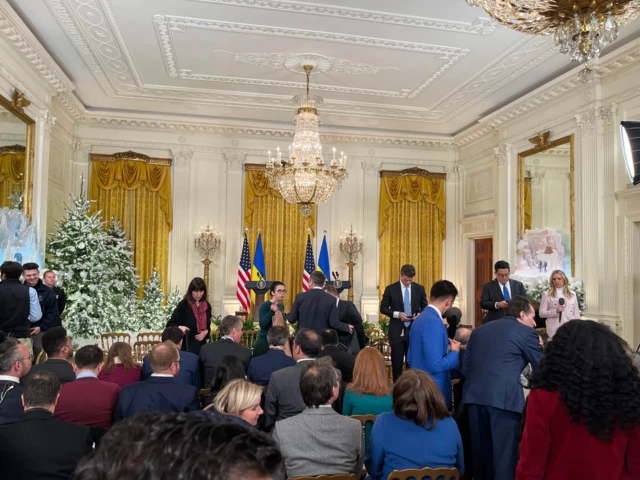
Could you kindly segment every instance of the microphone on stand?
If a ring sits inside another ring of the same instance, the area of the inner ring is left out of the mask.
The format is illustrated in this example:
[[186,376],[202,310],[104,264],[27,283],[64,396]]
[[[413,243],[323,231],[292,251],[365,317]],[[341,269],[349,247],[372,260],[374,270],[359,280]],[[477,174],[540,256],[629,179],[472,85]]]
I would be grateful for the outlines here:
[[[559,304],[560,306],[564,306],[565,304],[565,300],[564,298],[560,298],[559,300]],[[564,312],[559,312],[559,323],[561,323],[562,319],[562,313]]]
[[339,280],[339,275],[337,271],[335,273],[334,271],[334,276],[335,280]]

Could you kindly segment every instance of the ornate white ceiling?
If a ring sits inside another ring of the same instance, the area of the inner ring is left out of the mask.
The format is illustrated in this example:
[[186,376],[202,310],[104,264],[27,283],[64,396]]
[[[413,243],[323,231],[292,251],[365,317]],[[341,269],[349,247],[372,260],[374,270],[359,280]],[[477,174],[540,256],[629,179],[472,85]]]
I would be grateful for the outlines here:
[[[76,85],[75,94],[88,109],[95,111],[153,112],[168,115],[189,115],[236,123],[244,121],[290,123],[295,112],[290,98],[304,89],[303,64],[314,64],[311,90],[325,99],[320,111],[325,128],[345,128],[450,135],[474,123],[478,118],[523,95],[571,67],[567,57],[556,52],[550,38],[525,36],[508,30],[481,16],[483,10],[469,7],[464,0],[432,0],[391,2],[387,0],[325,0],[321,3],[278,0],[11,0],[8,1]],[[640,24],[636,22],[622,30],[623,37],[635,38],[640,31]]]

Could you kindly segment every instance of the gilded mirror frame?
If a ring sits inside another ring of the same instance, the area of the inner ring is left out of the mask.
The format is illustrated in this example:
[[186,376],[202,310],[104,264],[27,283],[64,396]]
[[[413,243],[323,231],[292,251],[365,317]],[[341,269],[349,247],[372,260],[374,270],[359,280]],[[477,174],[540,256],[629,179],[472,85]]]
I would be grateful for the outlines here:
[[28,218],[33,222],[32,215],[34,159],[35,127],[36,122],[28,115],[24,112],[24,108],[28,107],[30,103],[19,90],[15,89],[11,101],[0,94],[0,105],[6,109],[26,125],[25,152],[25,166],[23,190],[24,202],[24,211]]
[[539,133],[535,136],[528,140],[536,146],[529,150],[524,151],[518,154],[518,233],[524,236],[525,227],[525,158],[565,144],[569,143],[570,147],[570,215],[571,253],[571,274],[575,276],[575,189],[575,170],[574,166],[575,160],[574,134],[569,135],[549,142],[549,131]]

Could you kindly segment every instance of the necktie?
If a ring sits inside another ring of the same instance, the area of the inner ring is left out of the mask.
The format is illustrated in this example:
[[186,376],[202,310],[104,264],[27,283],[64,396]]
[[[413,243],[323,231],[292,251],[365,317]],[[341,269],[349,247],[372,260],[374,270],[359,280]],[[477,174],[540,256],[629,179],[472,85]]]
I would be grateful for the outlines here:
[[506,285],[507,284],[503,285],[503,292],[504,300],[506,301],[510,301],[511,297],[510,296],[509,291]]
[[[407,316],[411,316],[411,310],[409,292],[409,287],[404,287],[404,298],[403,296],[404,304],[404,312]],[[410,324],[410,322],[404,322],[405,327],[408,327]]]

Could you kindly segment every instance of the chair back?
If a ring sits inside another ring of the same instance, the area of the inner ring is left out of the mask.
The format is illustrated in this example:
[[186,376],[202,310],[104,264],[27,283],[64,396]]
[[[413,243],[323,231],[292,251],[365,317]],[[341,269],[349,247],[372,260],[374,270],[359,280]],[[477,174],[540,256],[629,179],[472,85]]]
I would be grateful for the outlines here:
[[257,339],[260,330],[247,330],[242,332],[242,336],[240,344],[246,347],[250,350],[253,350],[254,345]]
[[136,341],[133,346],[133,357],[136,362],[142,362],[144,356],[150,352],[154,345],[156,345],[161,342],[151,341]]
[[375,423],[377,416],[378,415],[368,414],[366,415],[351,415],[350,418],[353,418],[361,422],[363,432],[368,422]]
[[355,474],[347,474],[325,475],[313,476],[293,477],[289,477],[288,480],[359,480],[357,475]]
[[154,341],[161,344],[162,332],[141,332],[139,333],[138,333],[136,338],[136,342],[147,341]]
[[459,480],[459,471],[455,468],[436,468],[434,469],[426,467],[421,469],[411,469],[395,470],[391,472],[387,478],[387,480],[407,480],[411,479],[418,480]]
[[112,332],[108,333],[101,333],[101,341],[102,349],[106,354],[110,349],[113,344],[117,342],[122,342],[131,343],[131,337],[129,333],[123,332]]
[[200,404],[203,409],[210,403],[206,401],[207,397],[211,395],[211,388],[202,388],[204,389],[200,389],[198,393],[199,399]]
[[41,350],[36,359],[35,362],[36,365],[46,362],[48,357],[44,350]]

